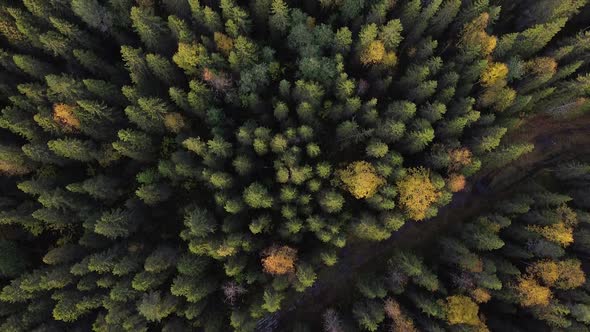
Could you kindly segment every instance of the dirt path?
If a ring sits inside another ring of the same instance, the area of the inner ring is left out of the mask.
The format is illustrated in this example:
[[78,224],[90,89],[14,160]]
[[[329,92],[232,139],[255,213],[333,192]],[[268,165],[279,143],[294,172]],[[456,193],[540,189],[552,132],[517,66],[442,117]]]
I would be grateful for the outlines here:
[[572,159],[584,153],[590,153],[590,114],[571,121],[559,121],[547,115],[541,115],[530,119],[524,124],[507,135],[506,142],[529,142],[535,144],[535,150],[504,168],[494,171],[480,173],[470,179],[470,188],[454,195],[452,203],[440,209],[437,217],[421,222],[408,222],[386,241],[371,243],[364,242],[352,243],[340,251],[338,263],[334,267],[325,268],[318,273],[317,282],[285,308],[264,321],[272,323],[273,328],[260,328],[261,331],[283,331],[295,321],[304,321],[319,326],[321,314],[329,305],[351,301],[349,289],[354,288],[354,278],[364,271],[385,266],[390,253],[397,248],[411,249],[415,251],[427,250],[434,239],[451,227],[456,227],[508,195],[518,185],[540,170],[559,161]]

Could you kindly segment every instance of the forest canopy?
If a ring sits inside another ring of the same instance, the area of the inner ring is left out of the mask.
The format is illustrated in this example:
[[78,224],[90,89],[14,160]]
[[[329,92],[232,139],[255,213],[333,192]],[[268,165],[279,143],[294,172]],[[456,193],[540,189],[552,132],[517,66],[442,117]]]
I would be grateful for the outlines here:
[[[465,224],[463,232],[440,232],[431,246],[438,249],[436,260],[402,248],[370,252],[388,258],[359,273],[361,247],[384,244],[382,249],[433,220],[460,198],[487,188],[489,180],[528,154],[542,153],[547,141],[511,139],[527,123],[577,123],[590,111],[590,56],[590,6],[587,0],[118,0],[3,0],[0,11],[0,331],[319,331],[393,330],[414,331],[500,331],[524,324],[586,332],[590,323],[590,303],[583,259],[587,246],[589,167],[584,158],[554,167],[551,182],[518,193]],[[356,278],[350,297],[341,303],[325,293],[332,281],[341,278]],[[295,315],[307,299],[315,296],[320,307],[312,318]]]

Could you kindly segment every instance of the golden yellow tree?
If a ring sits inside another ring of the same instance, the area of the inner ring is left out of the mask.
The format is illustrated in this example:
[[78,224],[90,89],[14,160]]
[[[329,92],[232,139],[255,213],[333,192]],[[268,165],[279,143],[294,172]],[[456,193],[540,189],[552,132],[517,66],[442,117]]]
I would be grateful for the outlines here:
[[378,175],[376,170],[373,165],[365,161],[357,161],[350,164],[345,168],[337,171],[337,175],[347,191],[349,191],[356,199],[368,198],[374,195],[377,191],[379,187],[385,183],[385,181],[382,177]]
[[527,274],[534,276],[548,286],[553,286],[559,278],[560,274],[558,263],[554,261],[548,260],[542,260],[534,263],[527,267]]
[[542,286],[533,276],[527,275],[527,276],[519,278],[516,285],[516,289],[519,299],[521,305],[525,307],[539,305],[543,306],[547,305],[552,297],[552,293],[549,287]]
[[295,263],[297,259],[297,250],[287,246],[282,246],[280,247],[272,247],[267,249],[263,252],[263,256],[262,263],[264,272],[274,275],[282,275],[295,272]]
[[476,326],[482,324],[478,316],[479,306],[468,297],[461,295],[455,295],[446,298],[445,309],[446,316],[448,321],[450,325],[460,324],[464,324]]
[[360,57],[361,63],[365,65],[380,63],[382,62],[386,54],[386,51],[384,45],[381,41],[375,40],[370,43],[366,48],[362,50]]
[[491,294],[486,289],[482,288],[474,288],[470,293],[471,296],[475,302],[480,303],[487,303],[491,298]]
[[483,13],[469,23],[465,25],[460,41],[460,45],[464,45],[469,48],[479,48],[484,55],[490,55],[496,47],[497,43],[497,38],[486,33],[485,29],[488,25],[490,17],[488,13]]
[[556,213],[557,213],[560,220],[560,222],[564,223],[567,227],[575,227],[578,223],[577,213],[565,204],[563,204],[557,209]]
[[569,246],[574,241],[573,234],[573,228],[566,226],[563,222],[557,223],[545,226],[535,225],[531,225],[527,226],[527,229],[538,234],[539,234],[548,240],[559,244],[564,247]]
[[506,79],[509,72],[509,69],[507,65],[503,63],[493,62],[488,65],[486,69],[482,74],[480,79],[480,83],[485,87],[489,87],[497,85],[502,85],[502,86],[506,84]]
[[399,203],[405,210],[410,218],[417,220],[422,220],[426,218],[426,213],[428,209],[441,195],[430,179],[430,172],[426,169],[421,167],[409,169],[407,173],[397,184],[399,195]]
[[53,106],[53,118],[55,122],[59,124],[67,131],[71,132],[79,130],[81,125],[79,120],[76,116],[74,112],[75,106],[68,105],[59,103]]
[[569,259],[557,263],[558,265],[559,276],[555,283],[555,287],[561,289],[571,289],[579,287],[583,285],[586,280],[584,272],[581,265],[580,261],[576,259]]

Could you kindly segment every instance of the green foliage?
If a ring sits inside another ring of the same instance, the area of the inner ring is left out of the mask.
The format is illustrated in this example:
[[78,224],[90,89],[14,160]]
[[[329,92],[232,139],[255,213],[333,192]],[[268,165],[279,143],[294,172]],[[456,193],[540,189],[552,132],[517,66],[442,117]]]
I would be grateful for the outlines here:
[[[3,141],[0,148],[0,331],[143,331],[312,330],[320,323],[305,314],[293,319],[312,293],[318,313],[330,305],[343,312],[324,316],[324,330],[439,330],[511,330],[495,324],[517,311],[524,327],[585,330],[587,294],[579,285],[584,277],[573,256],[589,252],[587,164],[563,163],[555,172],[557,182],[572,189],[557,193],[540,191],[515,198],[446,234],[454,216],[448,215],[435,234],[421,234],[421,223],[404,226],[407,218],[428,224],[453,198],[482,193],[496,169],[507,169],[534,146],[515,140],[531,120],[540,128],[568,127],[551,121],[568,121],[588,110],[590,34],[583,32],[588,15],[587,0],[496,1],[422,0],[220,1],[178,0],[7,0],[0,5],[0,119]],[[550,282],[553,270],[547,259],[569,272]],[[542,275],[524,266],[546,266]],[[502,315],[490,311],[484,303],[491,301]],[[341,293],[342,282],[357,286]],[[351,280],[361,265],[365,275]],[[534,156],[544,154],[542,139]]]

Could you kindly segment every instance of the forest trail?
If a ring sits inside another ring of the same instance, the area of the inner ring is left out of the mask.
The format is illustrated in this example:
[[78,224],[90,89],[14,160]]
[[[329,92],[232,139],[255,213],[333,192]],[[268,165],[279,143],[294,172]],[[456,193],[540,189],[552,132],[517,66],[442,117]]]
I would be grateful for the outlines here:
[[[529,142],[535,145],[534,151],[524,156],[507,166],[495,171],[482,171],[471,178],[467,189],[454,195],[451,203],[441,209],[435,218],[419,222],[408,222],[386,241],[369,243],[363,242],[352,243],[340,252],[338,263],[331,267],[327,267],[318,273],[317,282],[291,303],[287,304],[282,310],[264,320],[271,325],[284,327],[292,324],[294,320],[317,324],[317,320],[330,303],[340,303],[352,300],[349,290],[354,288],[354,278],[367,269],[376,266],[384,269],[387,265],[387,258],[394,249],[401,248],[417,251],[427,251],[434,238],[450,227],[455,227],[468,220],[512,192],[514,187],[544,168],[556,162],[575,158],[585,153],[590,153],[590,113],[571,120],[558,120],[546,114],[541,114],[530,119],[506,135],[505,142]],[[260,324],[260,331],[278,331],[265,324]],[[287,317],[292,317],[287,321],[281,321]]]

